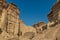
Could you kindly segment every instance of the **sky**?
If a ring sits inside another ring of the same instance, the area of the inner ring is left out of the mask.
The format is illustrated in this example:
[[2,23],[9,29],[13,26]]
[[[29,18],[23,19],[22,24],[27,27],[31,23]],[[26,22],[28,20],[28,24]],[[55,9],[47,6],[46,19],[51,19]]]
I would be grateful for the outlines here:
[[50,12],[52,7],[56,1],[57,0],[7,0],[8,3],[12,3],[11,2],[17,5],[17,6],[20,10],[20,19],[22,19],[26,25],[30,26],[39,22],[43,22],[42,21],[46,23],[48,23],[48,17],[47,16]]

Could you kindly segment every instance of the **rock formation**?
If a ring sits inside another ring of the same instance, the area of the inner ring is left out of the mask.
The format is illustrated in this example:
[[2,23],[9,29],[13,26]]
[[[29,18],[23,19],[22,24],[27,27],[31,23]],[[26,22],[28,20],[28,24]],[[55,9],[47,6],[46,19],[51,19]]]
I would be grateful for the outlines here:
[[[55,5],[52,7],[51,12],[48,14],[48,20],[50,21],[47,24],[43,22],[39,22],[39,23],[33,25],[34,28],[36,29],[36,35],[34,35],[34,36],[33,35],[31,36],[32,37],[31,39],[30,38],[28,38],[28,36],[24,37],[24,39],[22,38],[24,40],[26,38],[26,40],[60,40],[60,32],[59,31],[60,30],[60,1],[56,2]],[[26,32],[24,35],[28,35]],[[29,34],[30,35],[31,33]],[[32,36],[33,36],[33,37]]]
[[0,40],[60,40],[60,0],[57,0],[57,1],[53,7],[52,6],[51,12],[47,15],[48,17],[49,22],[47,24],[43,22],[41,22],[37,23],[32,26],[26,26],[24,22],[20,19],[19,20],[19,16],[20,12],[18,11],[20,11],[17,6],[13,3],[8,4],[6,1],[7,0],[0,0]]

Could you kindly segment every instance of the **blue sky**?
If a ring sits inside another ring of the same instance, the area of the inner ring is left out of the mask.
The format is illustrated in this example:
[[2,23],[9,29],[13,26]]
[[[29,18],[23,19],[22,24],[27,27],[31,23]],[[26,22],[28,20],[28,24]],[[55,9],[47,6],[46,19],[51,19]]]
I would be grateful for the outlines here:
[[6,1],[10,3],[11,2],[12,2],[17,5],[17,6],[20,10],[20,19],[22,19],[26,25],[32,25],[39,22],[44,21],[42,22],[48,23],[47,13],[48,14],[49,14],[52,7],[56,1],[57,0],[8,0]]

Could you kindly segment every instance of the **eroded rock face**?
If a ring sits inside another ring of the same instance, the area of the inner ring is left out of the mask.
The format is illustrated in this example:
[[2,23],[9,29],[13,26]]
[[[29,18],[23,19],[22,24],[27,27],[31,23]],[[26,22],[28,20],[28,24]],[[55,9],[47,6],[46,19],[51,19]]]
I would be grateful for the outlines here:
[[39,22],[39,23],[33,25],[33,26],[36,30],[37,33],[42,33],[43,30],[47,29],[47,25],[43,22]]
[[23,36],[21,36],[20,40],[32,40],[33,37],[34,39],[35,33],[33,32],[26,32],[26,34],[25,32]]
[[2,32],[0,35],[0,40],[7,40],[12,37],[5,31],[3,29]]
[[27,38],[32,39],[35,35],[35,33],[33,32],[26,32],[23,36]]
[[[0,29],[0,40],[60,40],[60,1],[58,2],[53,6],[51,13],[48,15],[49,23],[47,24],[43,22],[40,22],[34,25],[34,26],[26,26],[22,20],[19,19],[19,11],[15,4],[11,3],[9,5],[7,5],[5,0],[0,0],[0,16],[1,18],[0,18],[0,27],[1,29]],[[56,22],[58,23],[56,24]],[[12,16],[12,15],[14,15]],[[3,9],[3,10],[2,9]],[[2,12],[3,11],[3,12]],[[11,19],[10,19],[11,18]],[[48,28],[49,27],[49,28]]]
[[26,38],[22,38],[19,40],[31,40],[27,38]]

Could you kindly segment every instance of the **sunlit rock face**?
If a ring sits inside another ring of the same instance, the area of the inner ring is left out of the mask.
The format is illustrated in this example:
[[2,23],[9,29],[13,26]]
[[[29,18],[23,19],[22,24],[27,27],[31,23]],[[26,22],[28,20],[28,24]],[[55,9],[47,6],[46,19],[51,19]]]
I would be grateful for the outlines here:
[[60,40],[60,0],[57,0],[57,1],[54,6],[53,6],[51,11],[48,15],[48,20],[50,21],[46,24],[45,22],[39,22],[33,25],[34,26],[30,26],[24,25],[26,24],[22,21],[24,20],[19,19],[19,14],[20,14],[19,10],[16,5],[12,3],[9,4],[5,1],[7,0],[0,0],[0,40]]
[[26,26],[22,20],[20,20],[20,32],[22,33],[20,37],[18,38],[21,40],[31,40],[36,34],[36,29],[31,26]]
[[[44,22],[40,22],[36,24],[33,25],[33,26],[36,30],[36,35],[30,39],[29,39],[30,37],[31,36],[27,37],[27,36],[29,33],[27,31],[25,35],[26,36],[23,36],[22,38],[23,40],[26,39],[27,40],[60,40],[60,31],[59,33],[60,27],[60,1],[56,3],[52,8],[51,14],[50,12],[48,15],[49,22],[46,24]],[[23,38],[23,37],[25,38],[23,39]],[[30,33],[30,34],[31,34],[32,33]],[[32,34],[32,36],[33,36],[33,35]]]
[[[0,36],[1,38],[0,37],[1,40],[5,39],[3,40],[7,39],[6,40],[9,38],[10,39],[11,38],[18,37],[17,33],[18,35],[18,29],[19,23],[18,25],[19,21],[18,22],[19,18],[19,13],[20,13],[18,8],[16,8],[18,7],[14,5],[16,4],[11,3],[9,4],[5,1],[7,0],[0,0],[0,30],[1,28],[0,33],[1,35]],[[4,39],[1,39],[2,37]],[[3,31],[2,32],[2,30],[3,30]],[[6,36],[6,37],[5,38],[5,36]]]
[[47,25],[43,22],[39,22],[39,23],[33,25],[33,26],[36,30],[37,33],[42,33],[43,30],[47,29]]
[[48,18],[49,22],[47,24],[43,22],[41,22],[37,23],[32,26],[26,26],[22,20],[20,20],[20,25],[21,37],[20,35],[19,40],[60,40],[60,31],[59,33],[60,27],[59,28],[60,24],[60,2],[57,2],[52,8],[51,13],[48,14]]
[[22,20],[20,20],[20,30],[22,33],[23,36],[24,34],[24,33],[28,32],[32,32],[36,33],[36,29],[31,26],[26,26]]

